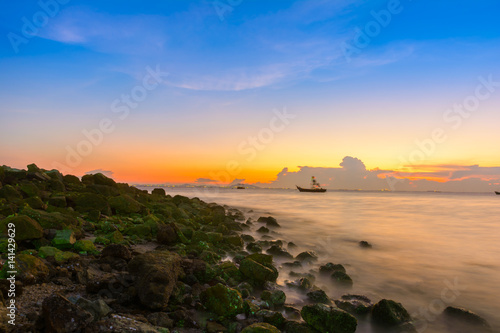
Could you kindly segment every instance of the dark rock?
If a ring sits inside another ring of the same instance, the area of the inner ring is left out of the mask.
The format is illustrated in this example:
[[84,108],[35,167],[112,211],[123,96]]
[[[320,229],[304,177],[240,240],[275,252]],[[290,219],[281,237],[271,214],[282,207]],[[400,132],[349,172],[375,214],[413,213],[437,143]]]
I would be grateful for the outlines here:
[[313,287],[313,283],[307,278],[303,277],[305,278],[301,278],[292,282],[286,282],[287,286],[295,288],[297,288],[304,291],[309,290]]
[[[67,205],[66,197],[64,196],[56,196],[49,198],[48,202],[49,204],[50,205],[56,207],[65,208]],[[33,208],[35,208],[34,206]]]
[[257,232],[262,233],[269,233],[269,229],[263,226],[261,226],[257,231]]
[[79,298],[76,303],[76,305],[80,306],[80,307],[88,312],[93,315],[94,321],[95,321],[99,320],[107,315],[112,312],[112,309],[101,299],[100,299],[93,301],[83,298]]
[[74,202],[75,208],[78,212],[89,212],[95,210],[99,211],[105,215],[111,215],[111,209],[105,197],[101,195],[92,193],[82,193],[71,199]]
[[262,252],[262,248],[259,244],[255,243],[251,242],[253,243],[249,243],[246,247],[247,250],[251,252],[257,253],[261,253]]
[[261,297],[261,299],[267,302],[273,307],[279,307],[284,305],[286,300],[286,295],[282,290],[276,289],[277,290],[270,291],[266,290],[262,292]]
[[244,328],[241,332],[242,333],[280,333],[280,330],[274,326],[267,323],[255,323]]
[[162,188],[156,188],[152,190],[152,195],[156,195],[164,197],[165,195],[166,197],[166,193],[164,189]]
[[360,241],[359,244],[360,247],[365,248],[372,248],[372,246],[369,242],[365,241]]
[[52,246],[59,249],[68,249],[72,248],[76,241],[75,233],[71,230],[66,229],[64,230],[57,230],[55,235],[51,242]]
[[113,212],[117,214],[131,214],[140,212],[142,209],[142,205],[131,197],[127,195],[122,195],[114,197],[109,199],[109,204]]
[[319,289],[315,290],[314,290],[307,293],[308,298],[313,302],[316,303],[331,304],[331,300],[330,299],[323,290]]
[[174,322],[173,320],[169,318],[168,314],[164,312],[156,312],[152,313],[147,316],[147,320],[152,324],[156,326],[162,327],[170,329],[173,328]]
[[164,225],[160,225],[158,228],[157,237],[157,241],[159,244],[170,245],[175,244],[179,239],[176,231],[173,225],[171,224],[168,224]]
[[113,314],[100,321],[96,322],[92,324],[87,328],[86,332],[113,333],[131,332],[146,333],[154,333],[161,332],[158,328],[147,323],[138,320],[133,318],[130,314]]
[[470,332],[480,333],[485,332],[493,332],[488,322],[483,318],[475,313],[463,308],[449,306],[443,311],[443,315],[447,321],[448,326],[452,328],[453,332],[461,333]]
[[226,327],[216,322],[210,321],[207,323],[206,329],[208,333],[213,333],[226,332],[228,331]]
[[284,328],[285,332],[290,333],[316,333],[317,331],[313,329],[305,323],[298,322],[293,320],[292,320],[285,322]]
[[[0,221],[0,230],[3,234],[7,234],[8,229],[15,229],[15,240],[20,241],[38,239],[43,237],[43,229],[38,222],[25,215],[19,215],[15,216],[9,217]],[[14,228],[11,228],[10,224],[14,224]]]
[[292,255],[285,250],[280,246],[276,245],[272,245],[267,251],[266,249],[266,253],[270,254],[276,257],[288,259],[292,259],[293,257]]
[[295,260],[297,260],[301,262],[313,262],[318,260],[318,257],[316,253],[312,251],[305,251],[296,256]]
[[130,251],[125,245],[119,244],[110,244],[103,249],[101,253],[102,256],[105,257],[109,256],[123,259],[127,261],[131,259],[132,255]]
[[307,305],[302,308],[301,313],[302,317],[306,323],[315,329],[321,332],[350,333],[356,332],[357,322],[356,318],[343,310],[322,304],[316,304],[314,305]]
[[319,270],[320,274],[325,275],[331,275],[331,273],[339,271],[345,273],[346,273],[346,270],[343,265],[339,264],[327,263],[326,265],[322,265]]
[[268,216],[270,217],[259,217],[258,222],[265,223],[266,223],[266,226],[276,227],[280,227],[280,226],[277,222],[277,221],[274,217]]
[[334,282],[340,285],[345,286],[351,286],[353,285],[353,281],[351,277],[348,274],[341,271],[336,271],[332,273],[331,278]]
[[340,308],[350,313],[359,314],[364,314],[369,313],[373,305],[370,299],[365,296],[359,295],[353,295],[347,294],[349,295],[343,295],[340,300],[335,300],[335,304]]
[[411,317],[407,311],[402,305],[401,303],[398,303],[392,300],[383,299],[375,304],[372,309],[372,320],[378,324],[384,326],[397,326],[403,323],[411,321]]
[[23,197],[13,186],[9,185],[6,185],[0,188],[0,198],[5,198],[9,203],[20,204],[22,203]]
[[54,295],[46,298],[42,304],[42,314],[44,319],[47,332],[66,333],[75,332],[79,332],[85,328],[93,319],[92,314],[91,314],[80,307],[72,303],[64,297],[60,295]]
[[268,255],[260,254],[256,253],[248,256],[243,259],[240,264],[240,268],[241,273],[252,281],[256,284],[262,285],[267,281],[275,282],[278,276],[278,270],[273,266],[272,261],[272,256]]
[[285,322],[285,319],[281,313],[279,312],[267,310],[259,310],[255,315],[259,320],[260,321],[270,324],[278,328],[282,328]]
[[140,300],[143,305],[152,309],[165,309],[168,304],[168,300],[174,288],[181,270],[181,258],[175,253],[167,251],[154,251],[134,257],[129,263],[129,272],[136,277],[135,287]]

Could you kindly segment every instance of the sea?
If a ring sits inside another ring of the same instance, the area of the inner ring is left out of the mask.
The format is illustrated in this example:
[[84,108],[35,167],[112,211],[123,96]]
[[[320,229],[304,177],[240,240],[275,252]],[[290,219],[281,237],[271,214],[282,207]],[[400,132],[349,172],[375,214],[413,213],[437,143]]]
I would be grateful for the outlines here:
[[[500,332],[500,197],[492,193],[387,192],[343,191],[329,191],[325,193],[304,193],[288,189],[247,189],[177,188],[165,187],[166,192],[171,195],[179,194],[240,209],[247,217],[255,221],[259,216],[274,216],[281,226],[269,234],[273,238],[295,243],[298,247],[289,250],[294,255],[306,250],[316,251],[320,259],[313,266],[304,268],[303,272],[317,272],[319,265],[329,262],[343,264],[354,282],[352,288],[346,289],[333,286],[327,281],[318,278],[314,283],[324,289],[333,300],[347,293],[365,295],[375,302],[383,298],[394,300],[403,304],[415,321],[418,332],[451,332],[444,325],[440,315],[446,306],[462,307],[480,315],[489,322],[495,332]],[[287,301],[299,305],[306,302],[305,296],[288,288]],[[375,332],[368,320],[359,320],[357,332],[368,333]],[[293,279],[286,268],[281,268],[278,283],[282,286]],[[260,223],[255,223],[255,227],[248,232],[258,239],[262,236],[255,232]],[[365,249],[359,245],[359,241],[368,241],[373,247]]]

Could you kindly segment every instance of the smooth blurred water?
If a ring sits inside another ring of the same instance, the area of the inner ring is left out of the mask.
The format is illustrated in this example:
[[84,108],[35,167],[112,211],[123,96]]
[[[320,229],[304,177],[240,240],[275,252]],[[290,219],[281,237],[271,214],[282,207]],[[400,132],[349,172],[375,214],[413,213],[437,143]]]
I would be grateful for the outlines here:
[[[420,327],[428,326],[425,332],[441,332],[434,315],[442,310],[445,305],[461,306],[479,314],[488,320],[496,332],[500,331],[500,197],[492,194],[399,193],[391,192],[347,192],[301,193],[294,190],[179,189],[165,188],[170,195],[180,194],[239,208],[254,218],[266,213],[275,217],[281,225],[278,238],[294,242],[300,246],[300,250],[313,249],[320,254],[320,263],[332,262],[344,264],[354,281],[354,288],[348,292],[367,295],[375,302],[382,298],[393,299],[400,302],[419,320]],[[346,291],[329,287],[328,294],[332,297],[338,297]],[[373,249],[363,249],[357,243],[363,239],[373,244]],[[370,328],[360,326],[357,332],[370,332]],[[452,285],[456,286],[455,295],[449,290]]]

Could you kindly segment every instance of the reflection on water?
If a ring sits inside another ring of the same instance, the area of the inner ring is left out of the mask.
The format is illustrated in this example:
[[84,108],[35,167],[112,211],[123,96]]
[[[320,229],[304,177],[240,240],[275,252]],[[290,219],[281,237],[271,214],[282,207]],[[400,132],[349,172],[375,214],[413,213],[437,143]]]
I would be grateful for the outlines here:
[[[320,256],[320,260],[313,268],[328,262],[344,264],[354,283],[351,293],[364,294],[376,301],[382,298],[390,298],[398,301],[430,327],[425,332],[438,332],[442,330],[433,323],[436,313],[442,311],[443,304],[465,307],[485,317],[496,330],[500,330],[500,263],[500,197],[493,195],[429,193],[353,192],[302,193],[289,190],[229,190],[166,189],[167,193],[198,197],[203,200],[252,210],[255,217],[267,213],[277,218],[282,227],[279,231],[282,239],[295,242],[299,247],[298,251],[305,249],[314,249]],[[345,291],[328,287],[329,296],[337,298]],[[361,248],[358,244],[363,239],[374,245],[371,249]],[[358,332],[370,332],[369,328],[360,327]]]

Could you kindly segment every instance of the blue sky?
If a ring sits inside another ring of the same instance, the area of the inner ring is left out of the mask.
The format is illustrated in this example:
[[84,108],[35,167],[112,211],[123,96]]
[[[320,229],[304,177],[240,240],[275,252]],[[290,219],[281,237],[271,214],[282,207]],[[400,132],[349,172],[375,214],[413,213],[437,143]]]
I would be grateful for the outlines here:
[[[129,160],[116,152],[143,150],[133,160],[144,160],[143,169],[155,164],[176,171],[162,178],[157,170],[158,180],[187,179],[193,175],[208,177],[208,170],[220,168],[230,159],[238,159],[237,144],[269,123],[273,109],[285,107],[299,119],[272,141],[252,163],[241,162],[248,173],[239,177],[268,181],[284,167],[295,168],[299,166],[337,167],[344,156],[352,155],[363,160],[368,168],[398,169],[400,156],[412,151],[415,139],[424,139],[433,128],[441,125],[444,111],[471,94],[478,83],[478,77],[492,75],[500,79],[500,26],[497,21],[500,5],[497,1],[310,1],[105,1],[59,1],[51,1],[5,4],[0,16],[0,140],[0,158],[3,164],[21,167],[34,160],[46,168],[65,158],[68,146],[76,146],[82,139],[82,130],[91,128],[109,113],[112,102],[141,82],[149,68],[160,68],[169,74],[124,121],[115,120],[116,130],[74,169],[75,173],[101,168],[113,169],[121,179],[132,180],[131,171],[118,169]],[[454,164],[494,166],[500,164],[492,132],[500,122],[498,92],[482,104],[480,110],[434,154],[426,157],[422,164]],[[348,60],[343,53],[343,45],[353,45],[360,31],[365,31],[369,25],[379,27],[365,45]],[[44,11],[52,15],[32,36],[23,36],[23,26],[44,17]],[[373,13],[387,13],[388,8],[398,8],[385,27],[376,22]],[[168,161],[186,158],[190,172],[184,174],[177,163]],[[13,48],[12,38],[24,38]]]

